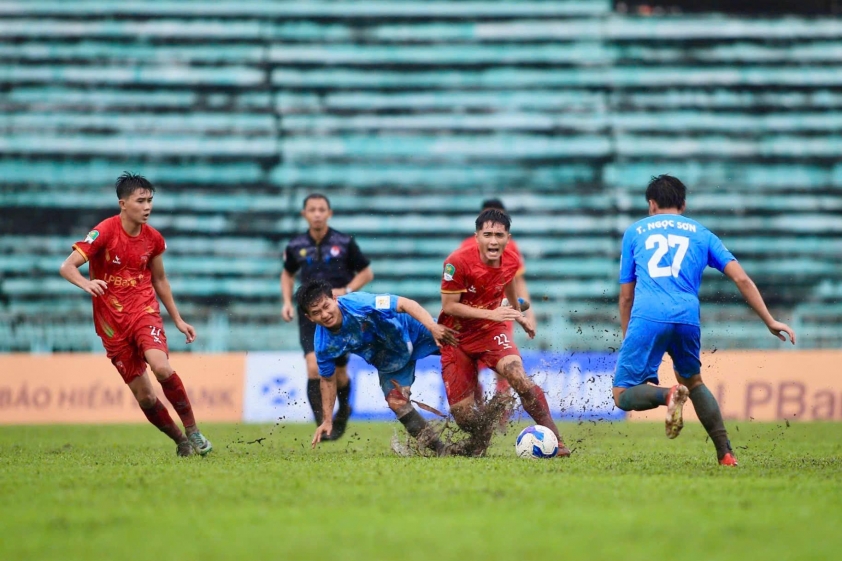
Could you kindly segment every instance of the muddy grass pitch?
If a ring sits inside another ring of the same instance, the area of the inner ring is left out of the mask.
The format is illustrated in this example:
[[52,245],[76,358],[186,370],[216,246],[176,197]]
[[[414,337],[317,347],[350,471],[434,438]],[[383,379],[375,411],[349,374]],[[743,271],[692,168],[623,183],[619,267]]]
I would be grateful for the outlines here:
[[150,426],[0,427],[0,560],[275,560],[279,559],[396,560],[598,559],[653,560],[667,556],[687,560],[836,559],[842,546],[842,423],[727,423],[741,464],[738,469],[719,468],[700,425],[690,424],[675,442],[665,439],[662,426],[646,424],[561,424],[561,430],[574,455],[568,460],[528,461],[515,457],[513,442],[519,426],[497,438],[487,458],[399,458],[391,454],[388,443],[398,423],[351,423],[344,439],[310,451],[311,426],[209,425],[202,427],[216,448],[208,458],[176,458],[173,445]]

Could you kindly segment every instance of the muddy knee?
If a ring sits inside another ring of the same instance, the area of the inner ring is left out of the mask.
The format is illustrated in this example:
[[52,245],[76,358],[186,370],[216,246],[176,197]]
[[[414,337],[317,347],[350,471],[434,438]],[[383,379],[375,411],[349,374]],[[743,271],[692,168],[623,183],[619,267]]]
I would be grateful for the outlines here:
[[686,387],[691,390],[704,384],[704,383],[700,374],[694,375],[686,378],[675,372],[676,379],[678,383]]
[[413,410],[413,408],[409,399],[409,388],[393,388],[386,396],[386,401],[388,405],[398,418],[399,418]]
[[504,379],[508,381],[512,388],[519,394],[527,393],[535,384],[531,379],[527,377],[521,362],[517,359],[506,363],[500,366],[498,372]]

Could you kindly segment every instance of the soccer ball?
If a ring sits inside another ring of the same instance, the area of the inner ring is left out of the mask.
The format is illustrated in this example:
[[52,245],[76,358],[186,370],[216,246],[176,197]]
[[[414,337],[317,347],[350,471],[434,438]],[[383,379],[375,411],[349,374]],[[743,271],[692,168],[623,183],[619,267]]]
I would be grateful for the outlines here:
[[549,459],[556,456],[559,448],[557,438],[550,429],[540,425],[535,425],[526,428],[519,434],[516,440],[516,452],[518,456],[522,458],[541,459]]

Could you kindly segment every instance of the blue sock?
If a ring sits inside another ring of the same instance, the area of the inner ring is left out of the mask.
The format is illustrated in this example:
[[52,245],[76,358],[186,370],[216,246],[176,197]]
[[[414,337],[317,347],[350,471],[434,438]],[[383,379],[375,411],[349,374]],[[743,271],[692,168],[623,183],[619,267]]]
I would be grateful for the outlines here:
[[618,406],[625,411],[643,411],[652,409],[666,405],[669,389],[645,384],[640,385],[628,388],[621,394],[618,400]]
[[721,460],[724,455],[732,450],[731,448],[727,433],[718,403],[713,395],[703,383],[690,391],[689,395],[699,419],[708,433],[715,446],[718,458]]

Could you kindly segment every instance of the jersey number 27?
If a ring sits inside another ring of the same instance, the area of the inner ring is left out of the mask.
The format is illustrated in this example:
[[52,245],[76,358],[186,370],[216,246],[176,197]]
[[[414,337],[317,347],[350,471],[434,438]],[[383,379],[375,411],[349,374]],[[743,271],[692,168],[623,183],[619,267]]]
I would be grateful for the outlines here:
[[[648,263],[648,271],[651,278],[667,277],[669,276],[678,277],[681,265],[689,246],[689,238],[672,234],[665,236],[661,234],[653,234],[646,239],[645,246],[647,250],[656,249]],[[659,266],[661,260],[668,252],[670,247],[677,247],[677,250],[670,266]]]

